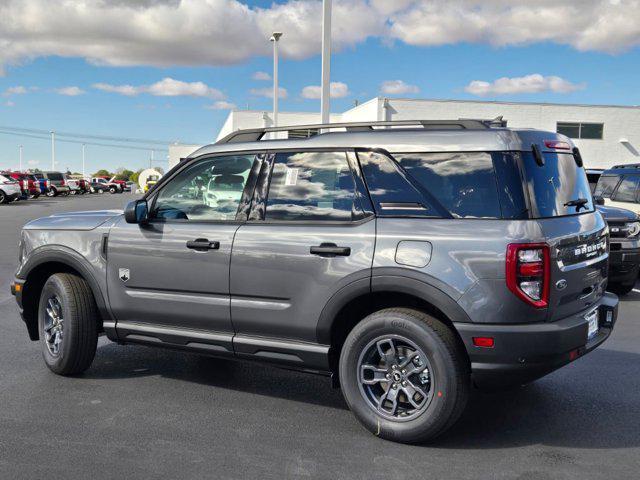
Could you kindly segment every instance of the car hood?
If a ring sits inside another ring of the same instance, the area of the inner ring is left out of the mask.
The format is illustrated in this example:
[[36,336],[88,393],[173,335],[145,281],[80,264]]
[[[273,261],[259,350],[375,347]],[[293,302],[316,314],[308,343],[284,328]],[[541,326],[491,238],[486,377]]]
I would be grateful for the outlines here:
[[606,206],[598,205],[597,210],[602,214],[606,221],[619,221],[623,222],[628,221],[633,221],[639,219],[638,215],[634,212],[626,209],[610,206]]
[[24,227],[24,229],[31,230],[91,230],[96,228],[110,219],[124,214],[122,210],[98,210],[92,211],[71,212],[55,214],[47,217],[43,217],[28,223]]

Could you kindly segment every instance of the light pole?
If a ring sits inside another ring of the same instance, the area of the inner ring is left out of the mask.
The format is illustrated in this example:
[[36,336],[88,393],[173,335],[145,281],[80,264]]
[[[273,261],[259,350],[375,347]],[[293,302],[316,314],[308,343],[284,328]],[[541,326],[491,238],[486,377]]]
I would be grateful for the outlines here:
[[322,71],[321,94],[321,123],[326,124],[330,122],[330,74],[331,52],[331,18],[332,0],[323,0],[323,12],[322,35]]
[[82,147],[82,174],[83,180],[85,177],[85,148],[86,146],[83,142]]
[[56,132],[52,131],[50,132],[51,136],[51,154],[52,170],[55,170],[55,133]]
[[21,144],[19,147],[19,170],[22,171],[23,159],[23,147]]
[[278,74],[278,65],[279,61],[278,54],[278,42],[284,33],[280,32],[273,32],[272,36],[270,40],[273,44],[273,126],[278,126],[278,103],[279,97]]

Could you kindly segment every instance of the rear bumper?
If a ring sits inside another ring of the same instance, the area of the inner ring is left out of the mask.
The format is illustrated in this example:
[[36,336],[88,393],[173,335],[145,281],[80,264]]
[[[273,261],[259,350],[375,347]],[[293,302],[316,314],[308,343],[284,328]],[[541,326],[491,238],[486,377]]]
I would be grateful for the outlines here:
[[614,250],[610,251],[609,264],[609,283],[615,283],[626,284],[634,282],[638,277],[640,266],[640,248],[629,248],[625,249],[621,248],[620,250]]
[[[455,325],[462,338],[471,361],[472,377],[475,384],[481,388],[498,388],[529,383],[563,366],[593,350],[603,343],[610,335],[617,319],[618,296],[607,292],[597,303],[580,313],[555,322],[513,325],[492,325],[456,323]],[[588,324],[585,315],[597,308],[599,312],[599,332],[591,339],[587,340]],[[493,348],[476,347],[473,343],[473,337],[493,337],[495,343]]]

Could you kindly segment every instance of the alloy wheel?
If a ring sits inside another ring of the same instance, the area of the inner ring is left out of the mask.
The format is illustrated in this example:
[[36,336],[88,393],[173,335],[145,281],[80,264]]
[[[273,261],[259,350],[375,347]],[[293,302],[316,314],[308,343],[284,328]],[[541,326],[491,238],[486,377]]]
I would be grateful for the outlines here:
[[426,410],[433,396],[434,384],[433,371],[426,355],[417,345],[410,340],[398,335],[385,335],[372,341],[363,349],[358,362],[358,380],[360,391],[368,405],[380,415],[388,419],[396,421],[407,421],[415,418]]
[[55,295],[48,298],[45,311],[44,326],[45,343],[50,354],[56,357],[59,355],[63,340],[64,326],[64,321],[61,302],[57,296]]

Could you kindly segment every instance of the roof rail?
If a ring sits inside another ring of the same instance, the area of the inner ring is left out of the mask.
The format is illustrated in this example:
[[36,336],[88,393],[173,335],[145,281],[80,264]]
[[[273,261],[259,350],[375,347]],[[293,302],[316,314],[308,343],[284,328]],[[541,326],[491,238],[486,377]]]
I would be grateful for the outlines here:
[[612,167],[610,168],[615,169],[634,168],[640,168],[640,163],[636,163],[634,164],[625,164],[615,165]]
[[377,127],[416,127],[430,130],[443,129],[466,130],[479,130],[500,127],[506,127],[506,121],[501,116],[491,120],[469,119],[447,120],[406,120],[336,123],[295,125],[238,130],[231,133],[216,142],[217,144],[260,141],[268,133],[307,129],[325,131],[342,128],[349,132],[373,131]]

